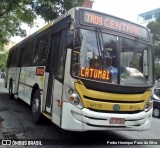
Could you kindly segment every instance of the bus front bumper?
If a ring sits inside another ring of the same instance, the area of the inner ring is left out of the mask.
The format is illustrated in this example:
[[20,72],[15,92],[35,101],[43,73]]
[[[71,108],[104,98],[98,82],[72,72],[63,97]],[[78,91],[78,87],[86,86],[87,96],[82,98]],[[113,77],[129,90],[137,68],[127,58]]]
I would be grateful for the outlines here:
[[[80,109],[79,109],[71,104],[66,102],[64,102],[63,105],[62,114],[62,118],[61,127],[64,129],[72,131],[79,131],[98,130],[133,130],[138,131],[145,130],[149,129],[151,125],[152,111],[154,109],[151,109],[147,112],[144,111],[139,113],[131,114],[121,114],[107,113],[103,113],[92,111],[86,108]],[[125,120],[124,124],[111,124],[110,121],[111,118],[124,118]]]

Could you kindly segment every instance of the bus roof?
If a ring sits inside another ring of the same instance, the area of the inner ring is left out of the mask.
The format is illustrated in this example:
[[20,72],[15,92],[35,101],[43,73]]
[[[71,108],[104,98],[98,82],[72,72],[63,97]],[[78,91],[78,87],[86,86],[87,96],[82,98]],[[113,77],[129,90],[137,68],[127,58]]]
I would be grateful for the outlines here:
[[[108,13],[105,13],[101,11],[94,10],[90,8],[82,7],[76,7],[76,10],[82,10],[80,9],[85,10],[86,10],[90,11],[104,15],[107,15],[112,17],[117,18],[124,21],[137,25],[142,27],[148,29],[148,28],[142,25],[132,21],[130,21],[126,19],[122,18],[118,16],[113,15]],[[73,9],[73,8],[72,7],[72,9]]]
[[[15,48],[15,47],[20,45],[24,42],[29,40],[34,37],[38,34],[42,32],[53,25],[58,22],[64,18],[69,15],[71,15],[74,20],[74,14],[75,16],[74,12],[76,11],[83,10],[85,12],[90,12],[90,16],[92,14],[99,14],[95,17],[99,18],[97,17],[101,17],[100,19],[104,18],[104,16],[106,16],[110,18],[114,18],[115,19],[111,21],[116,21],[116,20],[125,22],[129,24],[137,26],[141,28],[144,28],[143,33],[145,29],[147,33],[148,31],[148,29],[147,28],[143,26],[127,20],[123,19],[119,17],[115,16],[102,12],[94,10],[90,8],[80,7],[75,7],[73,8],[72,8],[65,13],[60,16],[57,18],[53,20],[43,27],[41,28],[40,29],[29,36],[27,37],[23,40],[11,48]],[[94,24],[93,20],[92,22],[90,18],[90,22],[87,22],[85,17],[83,23],[88,23],[89,25],[89,23],[93,25],[93,23],[94,25],[98,25],[98,24]],[[107,26],[101,25],[101,27],[105,27]],[[109,28],[112,29],[114,28]]]

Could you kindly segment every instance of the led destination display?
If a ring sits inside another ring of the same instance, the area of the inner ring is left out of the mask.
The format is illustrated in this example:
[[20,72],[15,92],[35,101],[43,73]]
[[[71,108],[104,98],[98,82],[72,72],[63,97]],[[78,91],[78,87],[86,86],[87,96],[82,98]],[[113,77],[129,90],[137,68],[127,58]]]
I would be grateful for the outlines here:
[[81,68],[80,76],[82,77],[89,78],[99,79],[108,80],[110,79],[110,72],[105,70],[101,70],[90,68]]
[[147,39],[148,39],[148,31],[147,29],[143,27],[127,21],[114,17],[107,15],[97,13],[89,11],[84,11],[84,16],[83,14],[84,18],[83,23],[98,25],[106,28],[114,30],[123,32],[128,34],[132,34],[132,35],[141,37]]

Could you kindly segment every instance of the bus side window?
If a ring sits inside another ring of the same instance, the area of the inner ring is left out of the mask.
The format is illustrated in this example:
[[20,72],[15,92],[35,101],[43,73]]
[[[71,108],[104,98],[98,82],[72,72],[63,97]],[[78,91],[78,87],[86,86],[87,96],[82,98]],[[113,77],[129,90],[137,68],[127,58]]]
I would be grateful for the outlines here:
[[11,63],[12,51],[12,49],[10,49],[8,56],[7,64],[7,68],[10,67]]
[[19,61],[20,57],[20,48],[18,48],[16,49],[15,60],[15,66],[18,66]]
[[24,65],[31,65],[32,64],[32,60],[34,48],[35,40],[33,40],[29,42],[27,47],[26,52],[24,63]]
[[48,53],[48,36],[46,35],[42,35],[44,36],[39,37],[37,43],[34,54],[33,61],[33,65],[42,66],[44,66],[46,63],[46,61]]
[[16,61],[16,48],[12,49],[10,57],[10,66],[13,66],[14,68]]
[[6,66],[8,69],[9,65],[10,53],[9,51],[8,56],[6,64]]
[[63,31],[62,32],[59,44],[58,59],[57,74],[57,78],[58,78],[62,81],[64,77],[65,63],[66,52],[65,43],[66,37],[67,29]]
[[20,48],[19,58],[18,65],[20,67],[23,65],[26,52],[25,54],[25,47],[26,46]]

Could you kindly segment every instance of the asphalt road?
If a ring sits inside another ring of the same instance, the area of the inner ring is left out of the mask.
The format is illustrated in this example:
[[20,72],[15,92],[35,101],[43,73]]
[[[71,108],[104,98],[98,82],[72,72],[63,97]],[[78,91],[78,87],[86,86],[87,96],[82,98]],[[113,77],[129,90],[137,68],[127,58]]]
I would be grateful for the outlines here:
[[[136,141],[143,142],[143,144],[136,145],[132,145],[132,147],[159,147],[160,145],[148,145],[143,145],[144,143],[144,138],[148,142],[156,144],[156,143],[160,137],[160,118],[153,118],[152,121],[152,125],[150,129],[146,131],[139,132],[135,131],[107,131],[77,132],[71,132],[63,130],[58,127],[52,123],[48,120],[44,118],[44,122],[40,125],[35,125],[32,121],[31,113],[30,108],[27,104],[20,100],[15,100],[9,99],[9,96],[7,91],[3,86],[3,81],[4,80],[0,79],[0,131],[1,135],[0,139],[3,138],[5,139],[14,138],[25,140],[26,139],[31,139],[42,140],[43,144],[52,144],[52,148],[54,144],[60,147],[65,145],[66,147],[70,147],[70,145],[78,147],[102,147],[104,146],[115,147],[116,145],[107,145],[107,141],[109,142],[113,142],[114,144],[114,140],[123,141],[132,141],[132,142]],[[126,144],[122,145],[118,145],[120,147],[129,146]],[[160,144],[160,139],[158,143]]]

